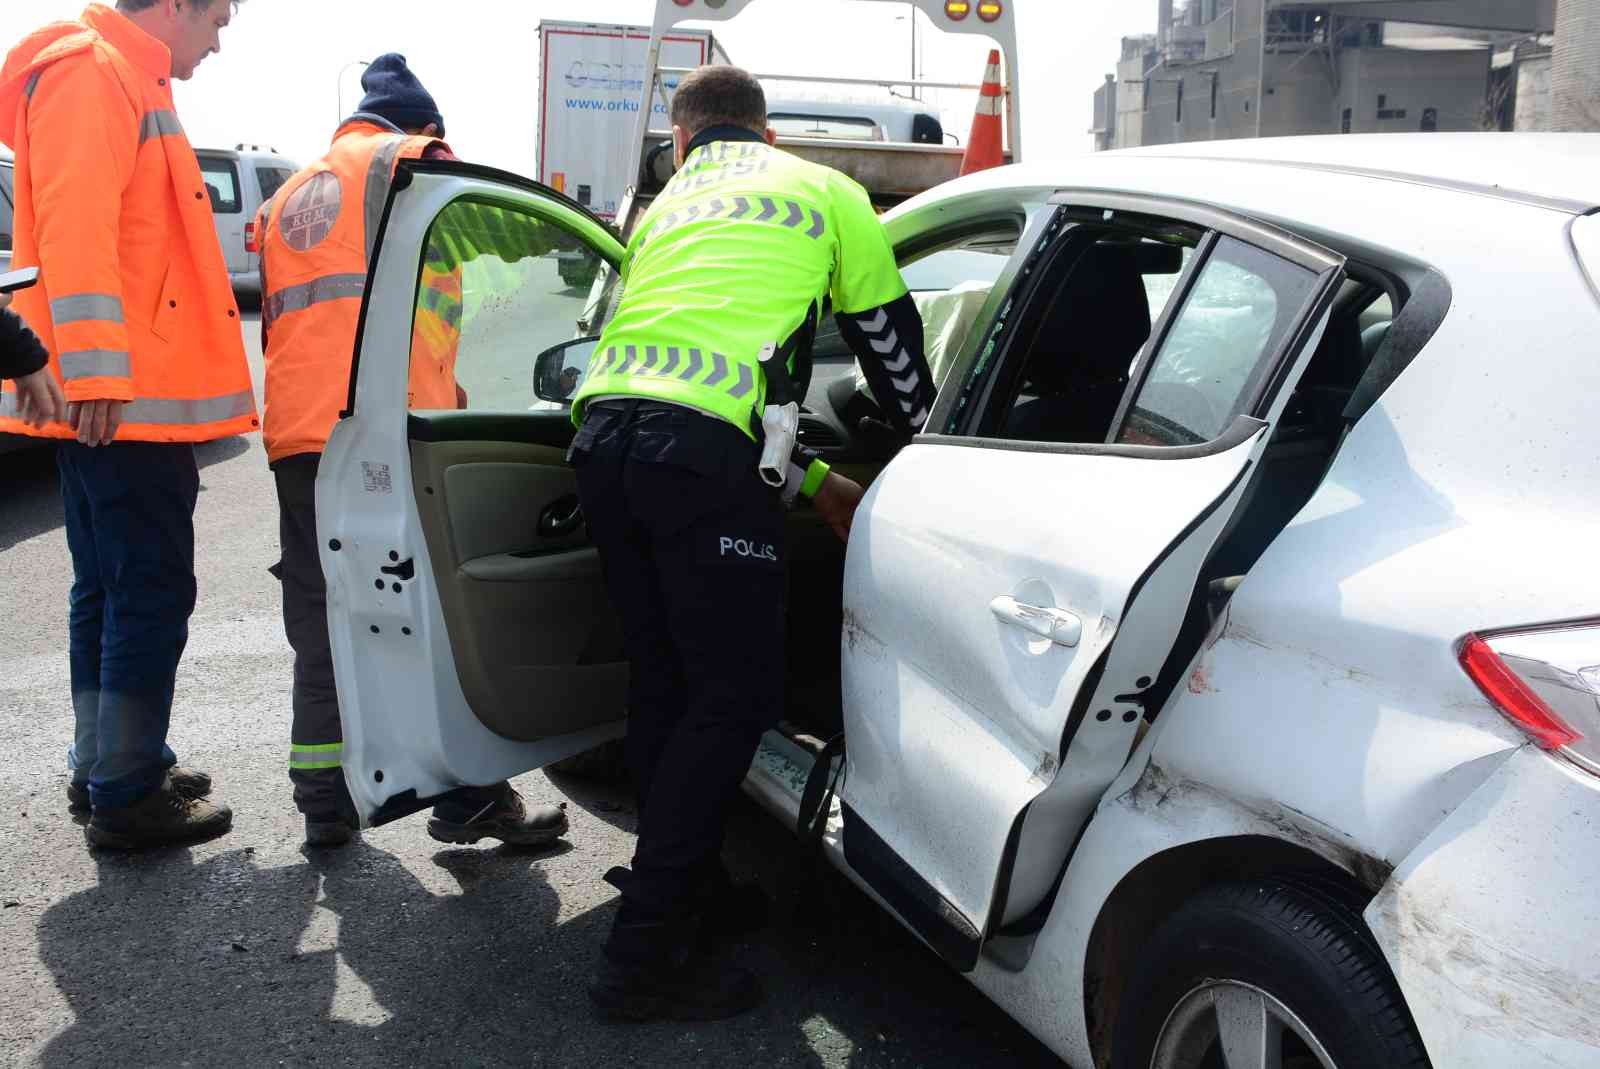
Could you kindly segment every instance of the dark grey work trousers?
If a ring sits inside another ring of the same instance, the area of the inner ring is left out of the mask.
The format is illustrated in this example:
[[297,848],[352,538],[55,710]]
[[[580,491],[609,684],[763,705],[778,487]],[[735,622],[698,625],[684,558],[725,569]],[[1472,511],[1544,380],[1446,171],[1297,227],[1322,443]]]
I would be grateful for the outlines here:
[[[354,820],[354,811],[342,769],[342,732],[326,612],[326,588],[319,557],[315,504],[315,485],[321,454],[309,453],[282,458],[272,465],[280,509],[280,562],[270,570],[282,583],[284,632],[294,653],[290,775],[297,810],[315,820]],[[435,816],[460,823],[484,807],[504,801],[505,783],[461,790],[435,809]]]

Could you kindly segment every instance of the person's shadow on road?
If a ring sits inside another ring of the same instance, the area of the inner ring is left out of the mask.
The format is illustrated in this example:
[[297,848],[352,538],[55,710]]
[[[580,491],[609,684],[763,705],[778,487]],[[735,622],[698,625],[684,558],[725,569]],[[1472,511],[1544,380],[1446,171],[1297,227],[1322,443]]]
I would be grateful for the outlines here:
[[524,982],[530,970],[549,968],[538,948],[555,922],[559,902],[537,866],[544,854],[498,850],[445,851],[434,858],[461,887],[461,894],[434,894],[392,855],[359,841],[337,852],[305,852],[306,862],[275,868],[261,867],[250,850],[223,853],[196,864],[187,849],[137,857],[96,856],[100,883],[51,907],[40,921],[40,953],[76,1019],[44,1047],[44,1066],[217,1064],[399,1064],[456,1062],[454,1033],[470,1027],[473,1048],[494,1050],[509,1061],[527,1048],[527,1022],[552,1012]]
[[39,923],[40,954],[74,1015],[71,1023],[43,1047],[39,1063],[52,1069],[90,1065],[417,1065],[826,1067],[860,1069],[920,1064],[1050,1066],[1055,1060],[818,859],[798,849],[772,849],[770,817],[740,805],[733,820],[730,849],[740,879],[756,875],[774,896],[774,926],[731,953],[767,978],[767,1003],[733,1022],[608,1026],[595,1022],[585,991],[614,914],[614,898],[582,910],[564,909],[541,864],[551,853],[449,848],[432,856],[460,892],[432,890],[396,857],[363,841],[277,867],[262,866],[249,848],[196,861],[186,849],[132,857],[97,855],[100,884],[51,906]]

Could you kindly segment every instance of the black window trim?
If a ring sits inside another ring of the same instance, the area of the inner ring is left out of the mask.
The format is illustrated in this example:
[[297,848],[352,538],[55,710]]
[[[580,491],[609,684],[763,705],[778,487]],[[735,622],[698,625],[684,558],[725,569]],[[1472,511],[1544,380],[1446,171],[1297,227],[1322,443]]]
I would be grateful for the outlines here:
[[1337,296],[1346,257],[1274,225],[1187,199],[1134,194],[1094,188],[1064,188],[1046,201],[1052,211],[1041,212],[1019,245],[1017,254],[998,279],[984,314],[997,313],[979,337],[970,338],[948,375],[947,387],[968,379],[984,349],[995,345],[997,362],[1004,363],[1016,339],[1004,335],[1005,325],[997,315],[1028,296],[1034,276],[1058,242],[1078,225],[1068,218],[1068,209],[1086,209],[1167,219],[1207,231],[1142,349],[1107,438],[1114,439],[1189,294],[1214,249],[1218,235],[1226,235],[1315,272],[1319,278],[1296,322],[1264,364],[1273,370],[1261,376],[1242,410],[1223,433],[1207,442],[1189,446],[1155,446],[1102,443],[1047,443],[994,438],[974,433],[988,403],[995,376],[991,375],[975,405],[967,390],[942,389],[928,425],[948,427],[947,431],[920,434],[916,443],[1044,453],[1120,456],[1143,459],[1187,459],[1227,452],[1268,425],[1257,415],[1265,400],[1277,394],[1294,363],[1290,358],[1307,344]]

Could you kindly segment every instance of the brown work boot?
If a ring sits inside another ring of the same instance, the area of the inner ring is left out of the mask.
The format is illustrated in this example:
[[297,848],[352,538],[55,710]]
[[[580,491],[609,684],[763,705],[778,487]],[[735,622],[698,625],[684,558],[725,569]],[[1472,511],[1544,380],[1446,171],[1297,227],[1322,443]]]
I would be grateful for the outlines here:
[[[210,794],[213,784],[210,774],[182,766],[175,766],[166,771],[169,780],[177,792],[189,798],[203,798]],[[88,814],[91,810],[91,800],[87,783],[69,782],[66,792],[69,812],[75,814]]]
[[442,843],[472,845],[485,838],[497,839],[509,845],[526,847],[547,845],[565,835],[569,826],[565,803],[528,807],[518,792],[505,783],[495,798],[475,810],[466,807],[453,798],[437,805],[428,824],[428,835]]
[[169,778],[158,788],[127,807],[96,807],[86,831],[87,840],[93,846],[123,850],[135,850],[172,844],[202,841],[225,834],[231,827],[232,814],[230,809],[202,799],[190,798],[176,789]]

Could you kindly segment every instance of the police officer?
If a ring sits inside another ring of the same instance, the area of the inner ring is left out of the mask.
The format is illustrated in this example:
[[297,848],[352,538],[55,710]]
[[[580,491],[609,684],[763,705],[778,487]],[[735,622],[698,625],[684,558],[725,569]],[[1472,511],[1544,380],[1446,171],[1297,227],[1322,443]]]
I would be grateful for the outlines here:
[[752,1008],[762,996],[755,976],[697,954],[699,917],[722,918],[750,904],[749,891],[732,887],[719,861],[727,809],[753,758],[760,736],[780,718],[784,691],[785,585],[784,496],[796,490],[845,538],[863,489],[817,460],[797,459],[782,491],[758,476],[762,414],[770,387],[757,361],[770,345],[795,368],[803,366],[827,299],[889,419],[907,436],[922,425],[933,397],[920,320],[865,191],[845,176],[774,149],[763,90],[751,75],[729,66],[699,68],[680,83],[672,108],[677,174],[637,227],[623,263],[624,294],[575,399],[573,459],[589,531],[600,552],[632,666],[627,758],[640,799],[638,840],[631,867],[607,874],[623,896],[591,995],[603,1016],[625,1019],[726,1017]]

